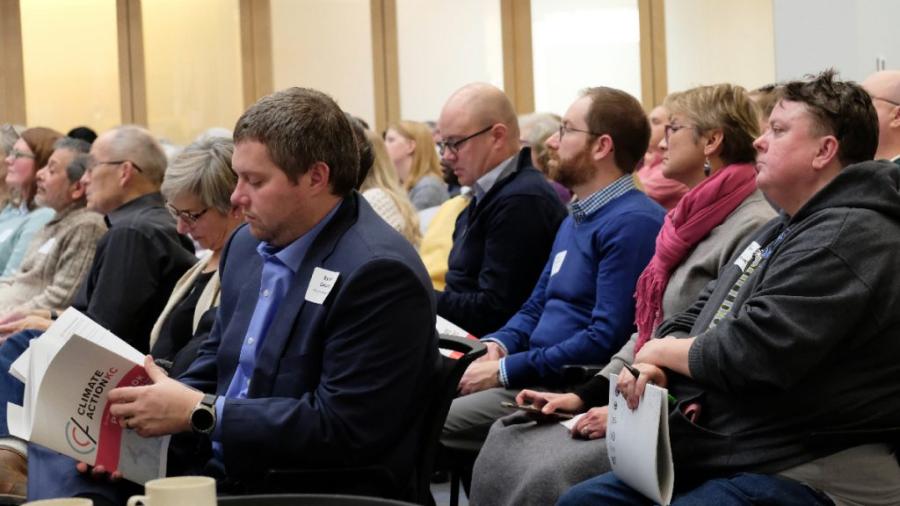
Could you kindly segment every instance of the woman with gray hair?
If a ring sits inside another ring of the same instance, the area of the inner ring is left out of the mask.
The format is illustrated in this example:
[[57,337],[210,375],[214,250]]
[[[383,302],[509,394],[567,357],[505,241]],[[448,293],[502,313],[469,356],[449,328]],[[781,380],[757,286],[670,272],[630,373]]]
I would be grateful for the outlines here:
[[219,298],[219,280],[217,272],[220,256],[229,236],[244,221],[241,212],[230,204],[230,196],[237,183],[237,177],[231,166],[234,142],[226,138],[208,138],[189,145],[174,160],[166,172],[161,191],[167,202],[167,207],[176,219],[178,232],[189,235],[202,248],[210,251],[177,282],[172,294],[151,332],[150,340],[151,354],[170,368],[170,374],[176,375],[184,371],[194,358],[197,348],[211,328]]
[[519,116],[520,138],[520,144],[531,147],[531,153],[533,165],[544,174],[548,182],[554,189],[562,202],[567,205],[572,199],[573,194],[569,189],[553,179],[554,166],[556,162],[552,159],[553,153],[544,145],[549,137],[558,132],[562,120],[558,115],[551,113],[530,113]]

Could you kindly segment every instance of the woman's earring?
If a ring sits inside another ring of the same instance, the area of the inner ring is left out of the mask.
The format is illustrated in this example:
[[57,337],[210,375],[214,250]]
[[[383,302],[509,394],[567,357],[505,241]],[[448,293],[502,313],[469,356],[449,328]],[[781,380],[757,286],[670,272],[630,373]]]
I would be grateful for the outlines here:
[[708,157],[706,157],[704,162],[703,169],[705,176],[708,177],[711,173],[712,167]]

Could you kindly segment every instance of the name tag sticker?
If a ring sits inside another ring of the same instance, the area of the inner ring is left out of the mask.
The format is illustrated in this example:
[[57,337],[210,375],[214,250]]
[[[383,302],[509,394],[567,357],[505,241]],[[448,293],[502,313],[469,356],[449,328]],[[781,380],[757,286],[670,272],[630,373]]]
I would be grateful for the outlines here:
[[551,276],[552,276],[558,273],[562,266],[568,250],[563,250],[556,254],[553,261],[551,268]]
[[56,238],[50,238],[38,249],[38,253],[46,255],[52,251],[55,246],[56,242]]
[[10,238],[10,236],[14,233],[14,229],[8,229],[1,232],[0,233],[0,242],[3,242]]
[[745,249],[741,254],[735,261],[734,263],[742,272],[745,270],[748,263],[753,257],[756,252],[760,250],[761,246],[755,241],[748,245]]
[[340,274],[339,272],[332,271],[316,267],[311,277],[305,296],[305,300],[318,304],[322,304],[325,300],[334,286]]

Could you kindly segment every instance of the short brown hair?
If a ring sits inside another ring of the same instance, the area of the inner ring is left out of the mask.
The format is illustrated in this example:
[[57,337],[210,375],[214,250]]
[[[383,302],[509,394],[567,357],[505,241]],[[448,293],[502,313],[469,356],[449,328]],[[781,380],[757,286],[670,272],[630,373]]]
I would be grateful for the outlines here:
[[802,103],[814,118],[819,132],[824,135],[833,134],[839,142],[837,157],[843,166],[873,159],[878,145],[878,124],[877,115],[870,96],[861,86],[851,81],[841,81],[837,79],[837,74],[832,68],[802,81],[792,81],[782,85],[781,100]]
[[589,130],[596,135],[609,135],[613,141],[615,162],[619,169],[626,173],[632,173],[647,151],[650,137],[650,127],[646,114],[638,101],[626,92],[608,87],[595,87],[584,90],[583,95],[591,98],[591,104],[585,119]]
[[293,87],[272,94],[262,98],[247,110],[238,120],[234,129],[234,144],[247,140],[257,141],[265,145],[272,160],[292,181],[297,181],[315,162],[324,162],[330,169],[329,181],[332,193],[341,196],[349,194],[355,186],[359,169],[359,156],[355,138],[350,123],[344,113],[331,97],[314,89]]
[[748,93],[743,87],[729,84],[701,86],[681,92],[672,93],[666,99],[664,103],[670,114],[683,114],[696,126],[695,135],[717,129],[722,129],[723,135],[721,158],[726,164],[741,163],[749,163],[755,161],[756,151],[752,144],[759,133],[758,110]]
[[23,131],[21,135],[22,140],[26,143],[34,155],[35,172],[44,167],[47,163],[54,150],[54,145],[57,140],[63,137],[61,133],[49,128],[43,127],[33,127]]

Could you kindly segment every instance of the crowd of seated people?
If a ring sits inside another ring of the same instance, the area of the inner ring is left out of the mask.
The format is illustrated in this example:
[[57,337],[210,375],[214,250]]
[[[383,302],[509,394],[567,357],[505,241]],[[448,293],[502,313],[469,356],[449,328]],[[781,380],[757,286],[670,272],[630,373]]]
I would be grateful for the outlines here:
[[[69,306],[79,310],[143,353],[151,385],[110,390],[110,412],[122,427],[144,437],[171,435],[168,473],[212,475],[221,494],[265,493],[271,469],[311,470],[378,467],[390,475],[380,494],[410,500],[421,477],[417,461],[440,358],[435,317],[455,323],[486,344],[487,353],[464,372],[443,427],[441,442],[472,449],[470,504],[651,504],[610,471],[605,441],[611,376],[629,366],[640,374],[619,374],[616,387],[630,408],[638,407],[647,383],[667,387],[675,399],[668,416],[676,479],[674,504],[895,504],[900,502],[900,471],[896,451],[900,432],[899,281],[900,213],[900,71],[878,71],[859,85],[828,72],[751,91],[727,83],[674,92],[648,114],[634,96],[606,86],[588,88],[561,114],[518,115],[505,92],[484,83],[465,84],[446,99],[432,133],[427,124],[399,120],[378,134],[320,91],[293,87],[262,98],[239,117],[230,136],[207,135],[168,156],[158,139],[142,126],[118,126],[95,137],[84,127],[64,135],[49,128],[0,126],[0,414],[0,494],[37,499],[67,496],[89,497],[98,505],[119,504],[141,489],[112,470],[87,465],[9,434],[6,403],[22,404],[23,384],[7,372],[11,363]],[[544,413],[583,414],[569,431],[539,414],[510,411],[501,401],[533,405]],[[598,375],[572,383],[564,367],[588,363],[600,367]],[[463,191],[448,200],[447,187],[459,183]]]
[[[691,189],[668,214],[656,240],[655,252],[637,282],[637,330],[610,360],[581,361],[574,356],[568,364],[584,363],[609,364],[592,380],[576,387],[573,394],[525,389],[516,397],[519,403],[534,404],[549,413],[559,410],[574,413],[588,411],[568,433],[551,424],[538,424],[528,417],[513,417],[495,425],[476,464],[471,498],[479,504],[550,504],[571,486],[609,468],[604,439],[607,414],[608,374],[619,374],[625,364],[634,362],[634,349],[648,340],[662,320],[688,308],[703,288],[731,258],[746,237],[775,216],[775,212],[756,187],[753,141],[758,134],[756,109],[743,89],[729,85],[699,87],[670,95],[664,102],[668,115],[665,134],[658,142],[663,159],[663,175]],[[514,477],[520,478],[529,487],[503,487]],[[546,458],[532,459],[534,452],[545,454]]]
[[634,304],[632,298],[638,277],[653,254],[655,238],[663,222],[664,210],[633,186],[632,172],[646,150],[649,133],[646,117],[638,101],[623,91],[603,87],[590,89],[567,110],[559,128],[548,141],[549,149],[557,155],[556,177],[577,195],[569,216],[561,223],[539,278],[528,300],[503,327],[483,337],[489,353],[468,367],[459,384],[460,397],[452,403],[441,440],[456,447],[479,448],[493,422],[509,412],[500,403],[512,401],[521,387],[558,388],[562,383],[562,366],[580,361],[605,363],[626,340],[634,321]]

